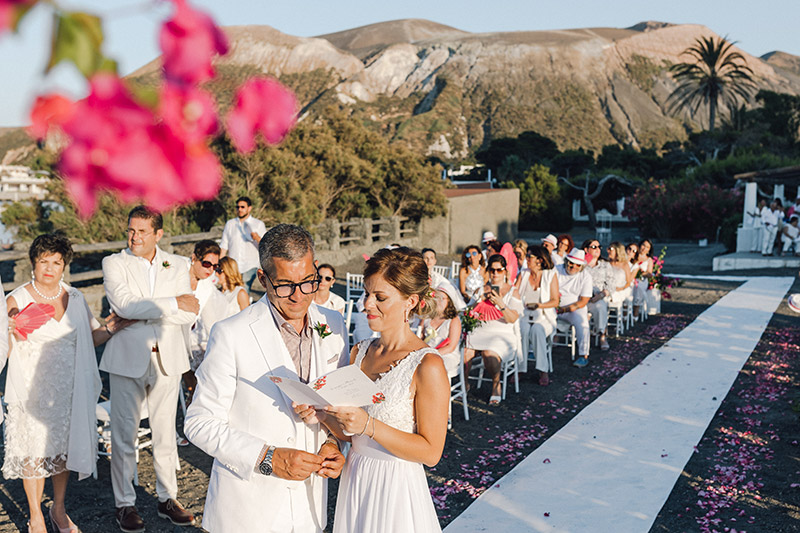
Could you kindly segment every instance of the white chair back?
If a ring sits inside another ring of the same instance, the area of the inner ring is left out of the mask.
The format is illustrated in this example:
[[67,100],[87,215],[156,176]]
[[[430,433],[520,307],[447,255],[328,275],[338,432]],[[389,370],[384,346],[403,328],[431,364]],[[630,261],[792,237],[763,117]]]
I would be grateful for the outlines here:
[[461,263],[457,261],[451,261],[450,273],[449,278],[455,281],[458,285]]
[[437,273],[446,278],[448,278],[450,274],[450,268],[440,265],[435,265],[432,267],[432,271]]
[[346,300],[357,300],[364,292],[364,278],[363,274],[354,274],[348,272],[346,275]]

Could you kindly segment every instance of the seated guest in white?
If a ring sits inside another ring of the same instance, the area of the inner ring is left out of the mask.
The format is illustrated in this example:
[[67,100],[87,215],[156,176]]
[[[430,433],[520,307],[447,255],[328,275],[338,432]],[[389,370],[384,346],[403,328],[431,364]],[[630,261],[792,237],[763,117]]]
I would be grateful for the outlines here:
[[330,290],[335,282],[335,270],[333,266],[329,264],[323,264],[316,267],[320,277],[320,283],[318,291],[314,296],[314,302],[323,307],[334,310],[344,315],[345,307],[345,300]]
[[649,287],[649,280],[653,271],[653,261],[650,255],[652,248],[652,244],[649,240],[645,239],[638,244],[638,251],[636,257],[633,261],[633,271],[636,279],[634,283],[633,296],[633,309],[634,317],[638,320],[640,312],[640,307],[645,304],[646,294]]
[[436,349],[444,362],[448,375],[455,375],[461,360],[460,344],[462,328],[458,313],[456,293],[455,289],[451,283],[446,281],[434,288],[434,299],[436,303],[436,312],[433,318],[422,319],[419,337],[429,346]]
[[437,256],[435,250],[428,248],[423,248],[421,252],[423,259],[427,265],[432,287],[436,287],[444,281],[447,281],[445,277],[433,270],[433,268],[437,263]]
[[530,350],[535,354],[536,368],[539,372],[539,384],[546,387],[549,383],[549,372],[553,371],[551,358],[547,358],[547,339],[554,333],[556,325],[556,308],[559,303],[559,283],[550,254],[545,247],[535,245],[528,248],[527,253],[527,262],[528,270],[519,277],[518,290],[525,308],[524,317],[520,325],[523,345],[523,353],[526,358]]
[[465,301],[469,302],[480,292],[484,285],[486,278],[485,261],[479,247],[475,245],[470,245],[465,248],[462,254],[461,266],[459,273],[459,289]]
[[547,250],[551,257],[554,267],[563,264],[563,257],[556,252],[556,248],[558,247],[558,240],[555,235],[549,233],[546,237],[541,239],[543,247]]
[[611,295],[610,304],[616,306],[632,296],[632,287],[634,276],[631,268],[631,264],[628,260],[625,248],[622,243],[618,241],[611,242],[607,248],[608,260],[609,264],[615,269],[615,292]]
[[222,292],[228,303],[227,316],[231,316],[244,309],[252,303],[252,301],[244,285],[243,279],[238,268],[238,263],[232,258],[227,256],[220,259],[219,264],[219,269],[217,276],[222,288]]
[[506,279],[506,261],[503,256],[496,254],[490,257],[488,263],[489,280],[484,287],[483,298],[495,306],[502,315],[499,319],[485,321],[467,336],[464,359],[468,374],[470,360],[480,351],[488,374],[492,380],[492,390],[489,405],[498,405],[502,397],[500,374],[502,361],[517,355],[518,340],[514,331],[514,323],[523,313],[522,303],[518,292]]
[[798,229],[798,216],[791,216],[790,222],[784,225],[781,234],[781,239],[783,244],[782,255],[786,254],[793,247],[796,256],[800,251],[800,229]]
[[582,245],[587,263],[584,270],[588,272],[592,278],[593,294],[587,306],[595,321],[595,327],[600,336],[600,348],[604,351],[609,349],[607,334],[609,299],[616,289],[615,284],[615,272],[609,263],[601,257],[601,247],[598,240],[594,239],[585,240]]
[[528,268],[526,259],[528,247],[528,243],[522,239],[516,239],[513,244],[513,250],[516,257],[519,270],[516,276],[520,276],[524,272],[528,271]]
[[559,283],[561,298],[557,311],[559,318],[569,323],[575,327],[578,353],[578,357],[573,364],[578,367],[587,367],[590,344],[590,335],[587,306],[592,296],[592,279],[589,273],[583,270],[586,263],[584,251],[573,248],[565,259],[565,263],[556,267]]

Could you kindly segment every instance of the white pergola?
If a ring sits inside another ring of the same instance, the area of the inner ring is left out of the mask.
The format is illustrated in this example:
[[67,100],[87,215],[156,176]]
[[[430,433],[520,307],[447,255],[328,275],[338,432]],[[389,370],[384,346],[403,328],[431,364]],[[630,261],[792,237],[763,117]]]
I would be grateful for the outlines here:
[[[738,174],[733,178],[745,182],[745,194],[742,226],[738,228],[736,252],[750,252],[753,239],[757,238],[758,232],[754,226],[755,218],[747,214],[756,212],[758,201],[758,184],[774,185],[772,198],[780,198],[785,208],[789,206],[800,194],[800,166],[788,167]],[[787,198],[785,193],[788,187],[789,194]]]

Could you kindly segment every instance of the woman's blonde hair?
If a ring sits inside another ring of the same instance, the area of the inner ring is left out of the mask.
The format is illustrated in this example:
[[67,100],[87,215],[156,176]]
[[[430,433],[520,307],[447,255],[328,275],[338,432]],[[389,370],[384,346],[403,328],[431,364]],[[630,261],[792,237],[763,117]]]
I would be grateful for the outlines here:
[[221,271],[225,276],[225,291],[231,291],[238,286],[244,286],[244,282],[239,270],[237,261],[227,255],[219,260],[219,263]]
[[436,312],[436,304],[429,280],[428,268],[420,252],[407,247],[400,247],[395,249],[382,249],[377,252],[367,261],[364,272],[365,280],[375,275],[380,275],[404,297],[409,297],[414,294],[419,295],[419,303],[410,311],[410,315],[415,315],[424,318],[433,317]]
[[616,257],[615,262],[627,262],[627,253],[625,247],[622,243],[618,241],[614,241],[609,244],[608,248],[615,250]]

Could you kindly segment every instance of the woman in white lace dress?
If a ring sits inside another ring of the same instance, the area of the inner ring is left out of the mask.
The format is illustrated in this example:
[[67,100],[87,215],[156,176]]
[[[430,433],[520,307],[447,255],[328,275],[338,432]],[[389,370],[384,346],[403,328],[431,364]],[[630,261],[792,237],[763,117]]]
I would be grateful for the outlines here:
[[413,333],[407,323],[411,314],[429,315],[435,306],[428,281],[427,268],[419,252],[402,247],[393,250],[381,249],[367,263],[365,270],[365,311],[371,328],[380,333],[380,338],[363,340],[351,351],[351,364],[355,364],[378,385],[386,400],[367,408],[327,407],[323,413],[303,404],[295,408],[303,420],[312,424],[320,420],[341,440],[351,440],[352,446],[339,487],[333,531],[337,533],[366,532],[397,533],[416,533],[439,532],[440,528],[427,483],[423,465],[434,466],[441,458],[446,434],[450,386],[441,357]]
[[[5,430],[5,455],[2,471],[6,479],[21,479],[30,507],[29,532],[41,533],[47,531],[40,503],[43,495],[45,478],[52,477],[54,503],[48,514],[54,530],[64,533],[74,533],[79,530],[66,514],[64,500],[70,471],[77,471],[80,480],[92,474],[96,467],[97,442],[95,409],[101,386],[94,347],[107,341],[114,332],[131,323],[112,314],[104,327],[93,316],[80,291],[62,283],[61,278],[73,255],[69,241],[60,234],[39,235],[33,242],[29,252],[33,270],[33,280],[11,292],[7,298],[10,342],[5,398],[8,408]],[[31,303],[52,305],[56,314],[24,339],[15,330],[15,316]]]
[[480,293],[486,279],[485,261],[483,256],[479,247],[474,245],[470,245],[463,250],[461,265],[459,273],[459,289],[466,302],[469,302],[476,295]]

